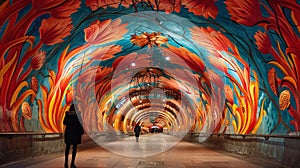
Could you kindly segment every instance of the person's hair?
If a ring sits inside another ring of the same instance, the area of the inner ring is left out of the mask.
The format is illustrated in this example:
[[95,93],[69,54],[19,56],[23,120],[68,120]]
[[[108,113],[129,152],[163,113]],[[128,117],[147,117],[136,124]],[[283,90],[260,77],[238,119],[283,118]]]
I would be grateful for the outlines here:
[[69,109],[69,111],[75,111],[75,106],[76,105],[72,104]]

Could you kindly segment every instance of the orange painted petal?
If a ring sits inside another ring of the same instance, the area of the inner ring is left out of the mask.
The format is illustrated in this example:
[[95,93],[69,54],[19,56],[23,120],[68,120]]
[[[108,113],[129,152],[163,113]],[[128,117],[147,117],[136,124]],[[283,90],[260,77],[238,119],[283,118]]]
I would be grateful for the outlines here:
[[63,51],[60,56],[58,60],[58,73],[60,73],[65,65],[66,61],[70,58],[67,57],[66,59],[65,56],[67,55],[67,51],[69,50],[70,45],[68,45]]
[[5,65],[0,71],[0,89],[2,86],[3,82],[3,78],[6,73],[11,66],[12,66],[15,61],[17,57],[17,52],[16,52],[13,58],[6,64]]
[[19,96],[17,100],[12,104],[12,109],[16,109],[20,107],[23,101],[24,102],[26,99],[27,98],[31,95],[35,95],[35,92],[32,90],[27,90],[20,95],[22,96]]
[[291,84],[297,93],[297,83],[294,78],[293,78],[289,76],[284,76],[286,77],[283,77],[282,81],[286,81],[290,83],[291,83]]
[[266,116],[266,111],[262,108],[264,108],[264,105],[266,98],[264,98],[261,105],[260,110],[260,112],[258,120],[255,125],[251,132],[253,134],[255,134],[261,125],[262,121],[264,116]]
[[287,71],[282,65],[275,61],[271,61],[267,63],[277,66],[285,75],[289,75]]
[[298,14],[299,15],[295,14],[295,13],[292,9],[291,13],[291,17],[293,21],[295,24],[293,24],[297,26],[298,33],[299,32],[300,34],[300,21],[299,23],[300,19],[300,15]]
[[12,98],[11,97],[10,108],[12,106],[14,102],[16,102],[17,97],[21,91],[24,87],[28,87],[28,83],[26,81],[22,81],[24,82],[21,82],[14,92]]
[[[50,127],[55,131],[53,132],[59,132],[57,128],[56,128],[54,112],[56,111],[53,111],[57,109],[54,108],[54,106],[56,99],[52,98],[50,101],[49,108],[48,106],[49,110],[49,114],[48,112],[49,118]],[[56,97],[56,93],[54,93],[53,97]]]
[[37,100],[39,101],[37,102],[39,107],[38,110],[38,115],[40,123],[45,132],[49,132],[47,133],[54,132],[50,129],[49,129],[44,120],[43,117],[42,108],[43,110],[42,105],[42,104],[41,100]]

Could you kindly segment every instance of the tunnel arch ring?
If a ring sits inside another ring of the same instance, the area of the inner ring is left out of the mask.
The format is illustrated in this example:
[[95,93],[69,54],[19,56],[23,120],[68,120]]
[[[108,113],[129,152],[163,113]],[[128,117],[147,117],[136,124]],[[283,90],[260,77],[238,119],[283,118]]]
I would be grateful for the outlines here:
[[[123,39],[114,43],[116,44],[119,42],[124,42],[124,38],[128,43],[129,41],[130,35],[135,34],[141,32],[161,32],[168,35],[181,40],[182,32],[179,36],[175,34],[183,30],[174,30],[173,32],[168,29],[166,25],[162,25],[162,23],[173,26],[182,23],[187,24],[187,27],[191,27],[195,26],[191,22],[184,18],[171,14],[166,14],[162,12],[137,12],[139,13],[130,14],[122,16],[115,19],[121,19],[123,23],[127,23],[129,32],[125,35]],[[137,73],[143,68],[153,67],[160,68],[169,73],[176,79],[177,74],[173,70],[175,66],[170,63],[166,64],[162,67],[159,63],[163,61],[166,62],[165,60],[160,59],[166,57],[155,57],[152,55],[160,52],[158,47],[147,48],[145,47],[134,51],[138,55],[151,55],[151,57],[147,57],[148,64],[139,65],[139,57],[135,57],[133,61],[126,57],[121,61],[115,69],[112,76],[111,87],[110,93],[115,93],[114,89],[117,89],[119,83],[113,83],[119,76],[119,74],[125,71],[128,71],[129,65],[131,69],[131,73],[122,81],[122,85],[130,85],[130,82],[136,73]],[[123,153],[119,151],[113,147],[107,146],[107,142],[99,140],[98,134],[92,135],[93,130],[90,135],[91,138],[96,140],[98,144],[107,149],[118,154],[129,156],[136,156],[129,153]],[[179,137],[178,141],[170,145],[166,148],[162,150],[159,149],[149,152],[137,154],[139,156],[147,156],[159,153],[164,151],[168,149],[177,143],[180,139]],[[96,94],[88,91],[89,95],[88,96],[94,99],[94,111],[99,111],[98,101],[96,99]],[[175,59],[181,60],[181,67],[183,67],[192,74],[192,71],[188,65],[179,56]],[[111,105],[121,99],[111,95],[111,99],[107,105]],[[183,45],[189,45],[197,47],[195,42],[191,41],[181,41]],[[77,80],[76,86],[82,85],[82,86],[86,85],[83,81]],[[75,91],[75,96],[80,100],[86,99],[80,95]],[[195,79],[191,79],[190,83],[195,86],[197,86],[197,82]],[[86,70],[94,71],[96,74],[96,69],[93,67],[84,69]],[[112,131],[113,127],[106,123],[108,131]],[[207,67],[212,67],[208,62],[204,62]],[[96,90],[94,85],[90,91]],[[111,139],[118,140],[114,135]],[[189,133],[188,132],[189,128],[187,128],[185,134]],[[207,131],[212,131],[212,128],[208,128]],[[80,79],[80,74],[75,78]],[[83,122],[84,128],[88,127]],[[87,113],[93,113],[92,111],[84,112]],[[176,53],[171,56],[176,57]],[[84,59],[81,64],[85,64]],[[127,62],[131,62],[130,66]],[[95,79],[95,76],[90,77]],[[181,89],[187,89],[182,87]],[[195,117],[194,115],[189,117]],[[135,24],[138,22],[140,24]],[[99,66],[101,63],[99,61]],[[183,135],[181,138],[185,137]],[[148,25],[151,24],[151,27]]]

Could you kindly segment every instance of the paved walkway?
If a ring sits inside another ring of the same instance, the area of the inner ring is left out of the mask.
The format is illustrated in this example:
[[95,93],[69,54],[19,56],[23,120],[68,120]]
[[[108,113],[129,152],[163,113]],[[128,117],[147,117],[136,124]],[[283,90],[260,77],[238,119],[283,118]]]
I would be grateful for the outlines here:
[[[243,168],[276,167],[281,167],[264,160],[259,161],[219,151],[198,143],[190,143],[183,141],[178,142],[178,140],[174,137],[162,134],[155,134],[153,135],[141,136],[139,142],[135,142],[134,137],[122,138],[124,139],[87,149],[82,149],[78,150],[76,161],[77,167],[82,168],[160,168],[194,168],[198,167],[205,168],[209,168],[222,167],[227,168],[232,167]],[[19,168],[23,167],[32,168],[54,168],[63,167],[64,163],[64,153],[59,153],[35,158],[10,164],[5,166],[11,168]]]

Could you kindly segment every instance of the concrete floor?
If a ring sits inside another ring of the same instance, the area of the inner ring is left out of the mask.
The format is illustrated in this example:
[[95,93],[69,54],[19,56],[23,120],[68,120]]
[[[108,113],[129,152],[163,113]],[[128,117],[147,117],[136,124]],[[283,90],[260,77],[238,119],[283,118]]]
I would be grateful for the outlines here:
[[[76,165],[80,168],[130,168],[194,168],[198,167],[205,168],[219,168],[223,167],[226,168],[231,167],[246,168],[251,167],[255,168],[264,167],[283,167],[273,162],[265,159],[249,158],[217,150],[202,144],[196,143],[191,143],[183,141],[177,142],[180,141],[171,136],[160,134],[155,134],[153,135],[141,136],[139,142],[135,142],[134,137],[123,138],[117,141],[104,144],[90,148],[80,149],[78,151],[76,159]],[[33,158],[4,165],[1,167],[17,168],[21,168],[25,167],[30,168],[54,168],[63,167],[64,163],[64,154],[61,153]]]

